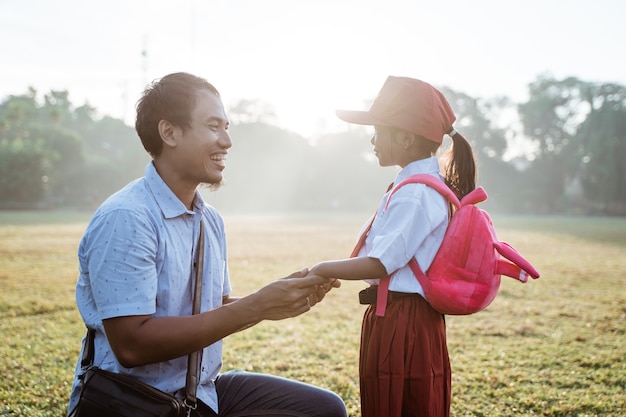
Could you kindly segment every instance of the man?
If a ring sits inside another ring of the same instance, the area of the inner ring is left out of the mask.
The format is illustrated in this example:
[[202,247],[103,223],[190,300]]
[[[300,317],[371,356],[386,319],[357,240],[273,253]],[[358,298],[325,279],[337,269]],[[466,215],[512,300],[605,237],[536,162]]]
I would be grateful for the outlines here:
[[[278,320],[299,315],[309,310],[336,283],[320,277],[305,277],[306,269],[276,281],[245,297],[232,298],[228,274],[224,223],[218,212],[204,202],[197,189],[200,184],[208,184],[215,190],[222,181],[227,153],[232,144],[228,131],[229,122],[218,91],[204,79],[185,73],[174,73],[166,76],[147,87],[137,106],[136,129],[144,147],[152,157],[144,177],[134,181],[105,201],[95,213],[79,245],[79,276],[76,292],[77,304],[86,326],[96,330],[94,364],[103,369],[130,375],[163,391],[183,397],[187,370],[187,355],[202,348],[198,391],[199,406],[192,416],[258,415],[293,416],[347,416],[343,401],[334,393],[317,387],[273,376],[241,372],[228,372],[220,375],[222,338],[264,320]],[[201,221],[205,231],[203,282],[201,314],[191,315],[194,253]],[[70,401],[70,410],[77,403],[81,387],[79,363]]]

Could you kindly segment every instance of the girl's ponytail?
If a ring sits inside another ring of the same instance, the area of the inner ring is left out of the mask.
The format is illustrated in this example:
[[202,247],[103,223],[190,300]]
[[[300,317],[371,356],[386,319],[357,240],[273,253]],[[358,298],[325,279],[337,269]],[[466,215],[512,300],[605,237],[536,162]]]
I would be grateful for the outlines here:
[[470,192],[474,190],[476,186],[476,164],[471,146],[464,137],[453,129],[449,134],[452,137],[453,143],[452,147],[447,150],[444,156],[444,165],[443,172],[446,184],[453,190],[459,199],[461,199]]

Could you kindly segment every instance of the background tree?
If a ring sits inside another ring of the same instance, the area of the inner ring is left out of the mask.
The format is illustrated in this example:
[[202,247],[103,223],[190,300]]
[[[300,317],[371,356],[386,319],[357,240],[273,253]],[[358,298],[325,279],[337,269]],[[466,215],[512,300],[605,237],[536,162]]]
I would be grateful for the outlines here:
[[44,192],[46,178],[46,169],[44,145],[41,138],[31,136],[30,126],[36,122],[37,111],[36,94],[35,89],[29,89],[27,94],[19,96],[12,96],[0,106],[0,205],[5,208],[18,208],[36,205],[41,199]]
[[[455,125],[472,144],[479,164],[479,184],[487,189],[490,198],[484,205],[488,210],[531,213],[571,213],[626,214],[626,170],[622,162],[626,157],[626,87],[611,83],[589,83],[571,77],[559,80],[543,74],[529,85],[529,99],[519,105],[504,97],[476,98],[449,88],[442,88],[459,118]],[[132,179],[142,176],[149,157],[132,127],[117,119],[99,114],[88,103],[75,108],[66,91],[51,91],[40,99],[33,88],[23,95],[10,96],[0,103],[0,208],[93,207]],[[309,138],[275,126],[275,113],[270,105],[258,100],[242,100],[228,110],[234,147],[230,150],[225,186],[217,193],[205,193],[210,202],[226,212],[363,210],[371,212],[398,168],[380,168],[372,152],[370,128],[346,124],[345,130]]]
[[612,84],[593,84],[588,86],[586,98],[589,108],[589,113],[575,136],[579,144],[578,161],[579,173],[577,177],[581,181],[585,195],[594,202],[590,211],[614,215],[626,215],[626,167],[624,163],[626,159],[626,88],[620,85]]
[[536,151],[528,173],[532,193],[528,196],[534,203],[536,209],[542,212],[552,212],[565,209],[563,198],[566,186],[576,177],[578,169],[577,157],[578,149],[575,138],[579,126],[586,116],[585,94],[587,90],[587,84],[573,77],[560,80],[544,75],[529,85],[529,100],[519,105],[519,112],[525,134],[532,142]]
[[[492,210],[501,210],[514,211],[519,209],[519,192],[525,188],[521,186],[525,174],[516,170],[514,165],[504,160],[509,144],[506,137],[507,131],[505,127],[500,126],[505,119],[505,114],[511,111],[512,105],[507,97],[497,97],[489,99],[476,98],[443,86],[441,90],[448,99],[458,118],[454,125],[470,143],[474,150],[478,168],[478,184],[488,189],[489,199],[480,206]],[[444,142],[444,147],[450,146],[447,138]]]
[[139,176],[144,172],[137,169],[137,161],[148,161],[133,130],[121,121],[107,117],[98,119],[93,108],[87,105],[74,109],[67,91],[52,91],[44,96],[42,102],[38,101],[36,90],[30,89],[26,95],[8,97],[0,106],[0,199],[2,207],[11,208],[71,206],[91,206],[127,181],[130,175]]
[[[608,83],[604,84],[585,82],[573,77],[557,80],[547,76],[542,76],[529,86],[530,100],[518,106],[525,133],[535,144],[537,150],[529,170],[529,178],[533,186],[535,207],[542,212],[585,212],[626,214],[624,207],[626,201],[624,179],[623,159],[626,155],[625,150],[624,109],[625,97],[624,86]],[[577,189],[576,185],[580,185],[583,193],[567,191]]]

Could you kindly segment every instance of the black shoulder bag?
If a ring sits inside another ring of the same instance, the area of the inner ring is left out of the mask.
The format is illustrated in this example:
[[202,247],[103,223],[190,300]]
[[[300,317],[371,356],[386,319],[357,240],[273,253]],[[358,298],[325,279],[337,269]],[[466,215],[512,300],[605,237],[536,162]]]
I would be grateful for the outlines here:
[[[199,351],[191,353],[188,358],[188,366],[186,384],[186,398],[182,400],[159,390],[130,376],[104,370],[93,365],[95,329],[88,329],[85,346],[81,362],[83,374],[78,377],[82,379],[82,387],[78,403],[70,413],[69,417],[181,417],[188,416],[197,406],[196,394],[198,382],[198,371]],[[203,223],[201,219],[197,248],[194,261],[195,271],[195,277],[192,314],[199,314],[201,301],[204,236]]]

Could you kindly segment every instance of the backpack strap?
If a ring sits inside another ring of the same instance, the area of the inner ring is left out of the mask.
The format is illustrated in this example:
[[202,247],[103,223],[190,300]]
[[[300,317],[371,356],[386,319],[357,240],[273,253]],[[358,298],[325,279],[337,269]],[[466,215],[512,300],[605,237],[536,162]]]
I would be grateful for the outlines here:
[[[391,190],[385,206],[386,210],[394,193],[403,186],[410,183],[419,183],[424,184],[436,190],[458,209],[462,205],[458,198],[448,186],[441,179],[429,174],[415,174],[405,179],[399,183]],[[377,295],[376,315],[382,318],[385,314],[390,280],[390,275],[380,279]],[[416,277],[423,277],[425,276],[414,257],[410,260],[409,265]],[[418,281],[422,283],[423,279]]]
[[375,212],[368,221],[368,224],[361,234],[349,258],[353,258],[357,256],[360,250],[364,244],[367,236],[372,226],[374,220],[376,216]]
[[[380,316],[384,316],[385,311],[386,307],[386,303],[390,278],[391,277],[387,276],[380,279],[378,287],[377,296],[377,302],[376,315]],[[368,224],[361,235],[350,256],[350,258],[355,258],[363,245],[371,227],[376,216],[376,212],[370,219]]]
[[393,188],[385,206],[385,210],[386,210],[393,194],[401,187],[409,183],[419,183],[427,185],[437,191],[452,204],[458,209],[462,205],[458,198],[454,193],[441,179],[429,174],[415,174],[402,181]]

